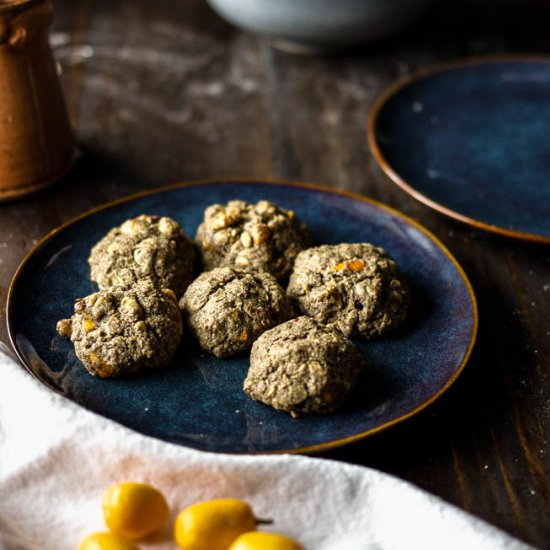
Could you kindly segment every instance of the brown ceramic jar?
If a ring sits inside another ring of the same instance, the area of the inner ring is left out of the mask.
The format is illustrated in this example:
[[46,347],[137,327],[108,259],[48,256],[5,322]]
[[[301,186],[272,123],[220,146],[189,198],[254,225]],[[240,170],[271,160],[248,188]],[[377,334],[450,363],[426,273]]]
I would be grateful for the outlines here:
[[65,106],[48,40],[48,34],[52,19],[52,6],[50,0],[0,0],[0,201],[9,200],[36,191],[60,178],[71,166],[75,157],[75,145],[68,120]]

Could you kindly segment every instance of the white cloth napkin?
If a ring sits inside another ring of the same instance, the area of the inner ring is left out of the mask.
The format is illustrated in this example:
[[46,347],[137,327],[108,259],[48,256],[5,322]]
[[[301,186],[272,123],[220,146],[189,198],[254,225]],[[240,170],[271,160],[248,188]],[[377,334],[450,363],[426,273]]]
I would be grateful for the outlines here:
[[[482,521],[405,482],[378,471],[327,460],[296,456],[238,456],[206,453],[162,442],[139,434],[84,409],[45,388],[0,350],[0,549],[5,550],[74,550],[80,539],[90,532],[105,529],[101,513],[101,495],[109,485],[124,480],[146,481],[161,489],[171,505],[173,515],[191,503],[216,497],[239,497],[251,503],[257,516],[273,518],[274,524],[268,528],[296,538],[309,550],[404,550],[525,549],[529,547]],[[164,532],[141,548],[154,550],[176,549],[169,526]]]

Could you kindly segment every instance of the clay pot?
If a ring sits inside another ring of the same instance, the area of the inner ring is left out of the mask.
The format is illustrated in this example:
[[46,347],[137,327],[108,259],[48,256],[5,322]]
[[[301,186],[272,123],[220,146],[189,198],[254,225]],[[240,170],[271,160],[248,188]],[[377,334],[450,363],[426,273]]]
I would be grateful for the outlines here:
[[0,201],[9,200],[38,190],[54,182],[67,172],[74,162],[76,150],[48,39],[48,33],[52,18],[52,6],[50,0],[2,0],[0,4],[0,96]]

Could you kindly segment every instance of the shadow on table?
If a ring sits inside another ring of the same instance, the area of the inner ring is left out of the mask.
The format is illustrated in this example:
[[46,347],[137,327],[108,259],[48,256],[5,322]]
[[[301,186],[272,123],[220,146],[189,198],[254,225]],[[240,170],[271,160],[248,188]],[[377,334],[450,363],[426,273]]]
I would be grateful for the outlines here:
[[441,59],[498,53],[529,52],[550,53],[547,24],[550,19],[550,3],[543,0],[464,0],[447,2],[435,1],[413,24],[408,26],[401,32],[344,52],[337,52],[330,57],[337,59],[343,54],[351,58],[395,54],[406,60],[412,50],[417,55],[425,49],[427,58],[432,60],[434,55]]

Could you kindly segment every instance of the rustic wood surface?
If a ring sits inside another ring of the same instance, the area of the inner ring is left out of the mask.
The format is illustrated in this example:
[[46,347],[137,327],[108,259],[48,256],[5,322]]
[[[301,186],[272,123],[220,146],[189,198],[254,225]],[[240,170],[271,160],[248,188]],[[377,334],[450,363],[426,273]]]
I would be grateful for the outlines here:
[[[239,32],[220,20],[201,0],[54,0],[56,16],[51,42],[63,71],[62,82],[82,153],[74,170],[58,185],[34,197],[0,206],[0,309],[3,314],[8,283],[25,253],[46,233],[69,218],[113,198],[171,182],[219,176],[281,177],[321,183],[357,192],[388,203],[423,223],[451,249],[470,277],[480,302],[480,329],[478,342],[465,372],[447,394],[417,417],[370,439],[324,455],[334,459],[372,466],[410,481],[538,547],[550,549],[550,322],[550,248],[493,236],[448,220],[408,197],[381,174],[368,150],[365,125],[375,98],[396,79],[435,62],[469,55],[518,52],[547,53],[550,49],[550,3],[543,1],[438,1],[432,10],[404,33],[358,49],[327,57],[305,58],[274,51],[265,41]],[[2,314],[0,340],[8,341]]]

